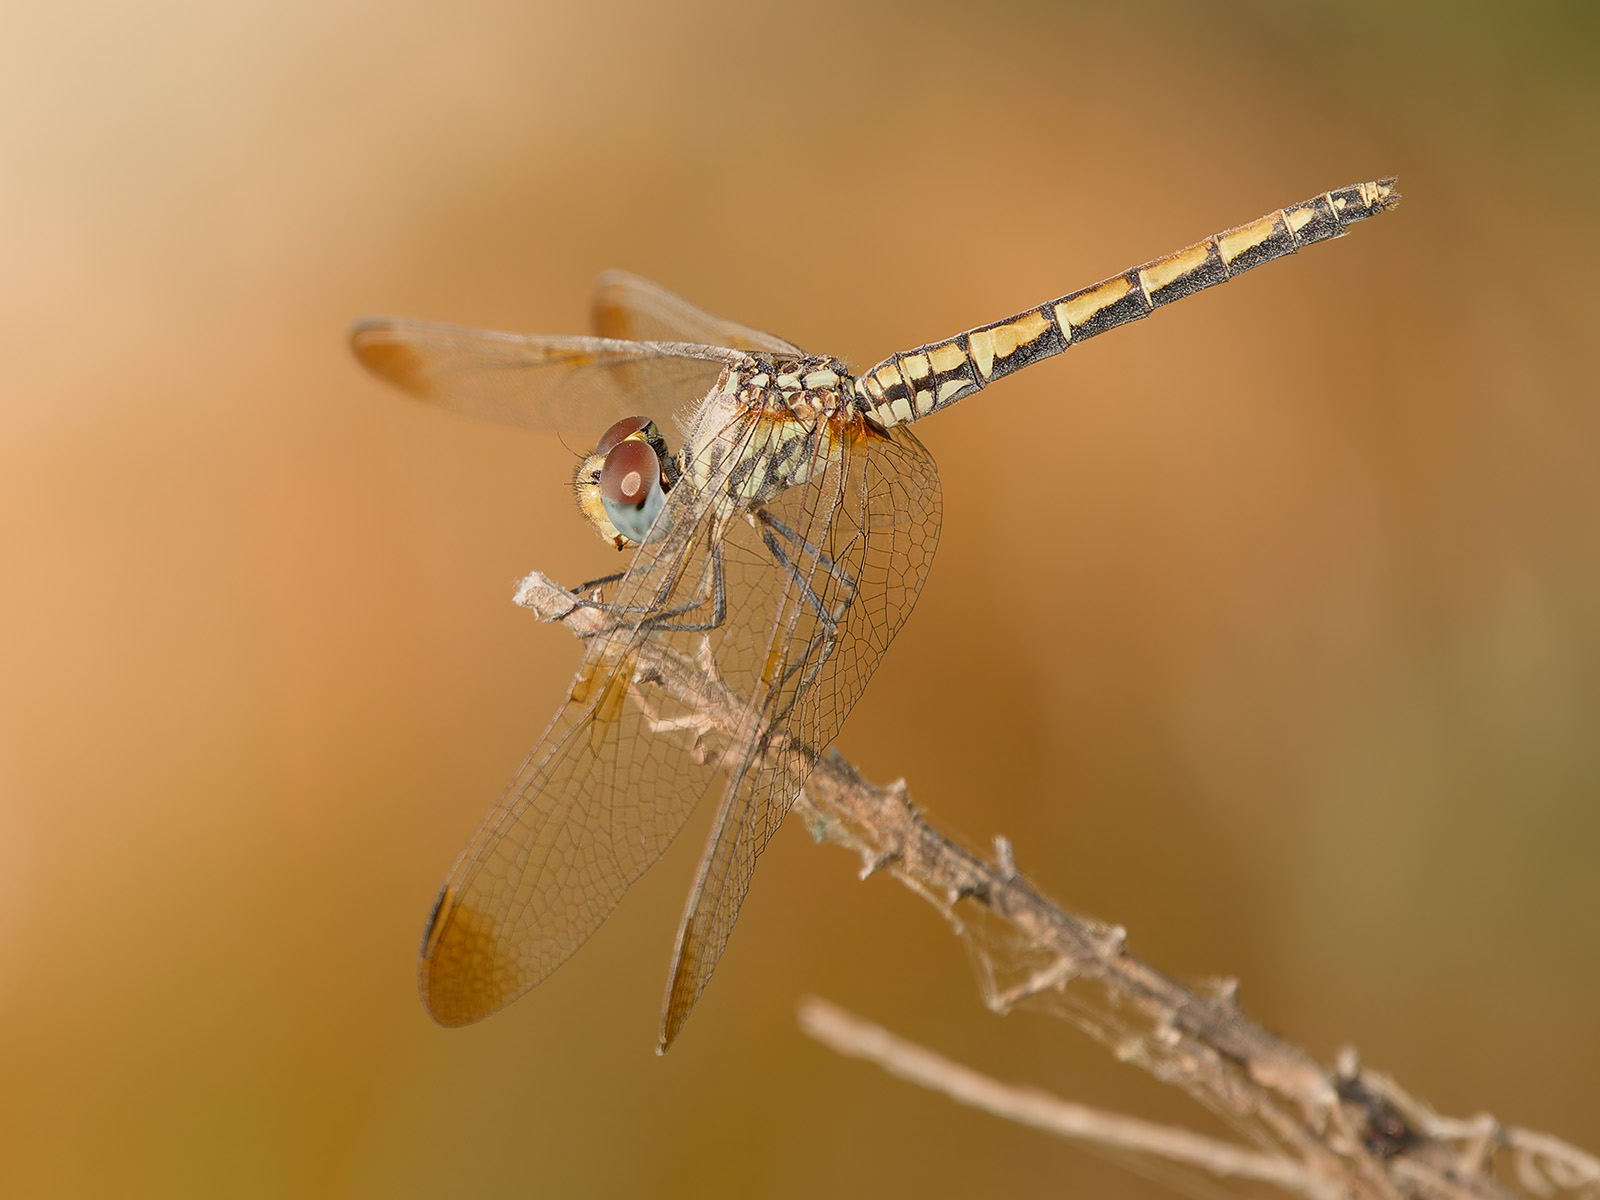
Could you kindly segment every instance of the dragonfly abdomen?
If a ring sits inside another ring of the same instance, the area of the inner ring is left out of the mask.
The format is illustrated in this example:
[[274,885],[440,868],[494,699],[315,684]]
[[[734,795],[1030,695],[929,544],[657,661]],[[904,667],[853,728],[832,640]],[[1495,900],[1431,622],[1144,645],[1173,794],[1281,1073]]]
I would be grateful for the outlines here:
[[1159,307],[1228,280],[1249,269],[1315,243],[1343,235],[1349,225],[1390,208],[1400,200],[1393,178],[1333,190],[1273,213],[1014,316],[914,350],[893,355],[854,380],[855,405],[883,426],[910,423],[979,391],[989,383],[1105,331],[1148,315]]

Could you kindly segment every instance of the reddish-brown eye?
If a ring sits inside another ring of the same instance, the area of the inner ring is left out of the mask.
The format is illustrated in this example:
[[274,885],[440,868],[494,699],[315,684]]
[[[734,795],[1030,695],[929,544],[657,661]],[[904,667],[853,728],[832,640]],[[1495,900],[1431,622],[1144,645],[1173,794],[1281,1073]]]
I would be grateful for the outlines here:
[[601,437],[596,447],[596,453],[602,455],[609,454],[612,449],[634,434],[646,428],[650,423],[649,418],[641,416],[626,417],[612,425]]
[[601,472],[600,485],[603,498],[616,503],[637,506],[643,503],[650,493],[652,485],[659,488],[659,461],[653,450],[644,443],[635,440],[622,442],[610,451]]
[[665,500],[661,479],[661,462],[654,450],[641,440],[623,440],[608,453],[600,474],[600,497],[605,511],[615,528],[627,539],[641,543],[646,540]]

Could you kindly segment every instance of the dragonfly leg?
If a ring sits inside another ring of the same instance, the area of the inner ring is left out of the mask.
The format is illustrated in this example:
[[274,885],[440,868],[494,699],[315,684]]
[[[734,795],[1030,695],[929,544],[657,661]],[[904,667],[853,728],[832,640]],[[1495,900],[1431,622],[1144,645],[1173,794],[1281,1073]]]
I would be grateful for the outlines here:
[[842,585],[852,600],[859,582],[830,556],[801,537],[792,529],[766,511],[760,511],[758,516],[766,526],[788,541],[797,545],[803,555],[812,559],[825,571]]
[[778,535],[770,528],[762,532],[763,540],[769,552],[781,568],[790,575],[799,588],[802,599],[815,614],[822,627],[823,635],[830,637],[836,633],[839,615],[829,611],[815,591],[801,565],[790,556],[779,542]]
[[621,572],[587,581],[566,590],[574,597],[574,607],[606,611],[611,607],[604,599],[600,589],[619,582],[625,578],[626,572]]
[[586,594],[598,588],[618,582],[625,577],[626,572],[619,572],[584,582],[567,590],[579,598],[578,602],[580,606],[589,607],[606,607],[603,603],[587,600]]
[[[634,606],[627,608],[612,607],[609,612],[641,616],[640,626],[652,632],[708,632],[721,627],[725,621],[727,609],[722,546],[716,542],[711,549],[712,576],[708,594],[704,593],[685,603],[671,608],[658,607],[670,590],[671,580],[658,594],[658,606]],[[703,607],[709,600],[712,610],[707,621],[677,621],[672,618],[681,617]]]
[[[600,587],[618,582],[626,578],[626,572],[605,576],[568,589],[575,597],[576,607],[597,609],[617,618],[640,617],[640,624],[654,631],[669,632],[709,631],[720,627],[727,616],[721,545],[714,545],[711,552],[713,575],[710,589],[684,603],[671,607],[664,607],[677,579],[676,573],[669,577],[658,591],[656,599],[651,603],[626,605],[590,598],[584,594]],[[704,606],[710,601],[713,612],[708,622],[673,622],[672,618],[682,616]]]
[[[802,599],[817,617],[818,628],[798,661],[784,670],[772,695],[788,697],[785,707],[769,717],[769,722],[780,720],[807,690],[837,646],[839,637],[839,622],[854,599],[857,582],[853,576],[828,555],[799,536],[780,521],[763,512],[757,515],[767,527],[763,532],[763,540],[769,552],[780,567],[790,574],[799,586]],[[841,585],[845,596],[831,611],[812,586],[808,573],[803,571],[803,561],[791,556],[780,542],[780,537],[800,547],[802,557],[808,557]],[[804,672],[799,684],[791,689],[789,685],[796,675]]]

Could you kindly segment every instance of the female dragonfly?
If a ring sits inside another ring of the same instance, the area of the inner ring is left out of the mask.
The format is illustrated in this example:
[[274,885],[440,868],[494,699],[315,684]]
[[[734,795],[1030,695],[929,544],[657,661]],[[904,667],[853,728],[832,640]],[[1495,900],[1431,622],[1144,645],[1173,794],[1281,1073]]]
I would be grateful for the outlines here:
[[[518,335],[384,317],[361,320],[352,331],[353,352],[373,372],[421,400],[447,409],[542,429],[606,430],[573,481],[581,511],[617,549],[634,548],[627,571],[576,590],[575,603],[605,611],[562,706],[450,872],[426,925],[419,966],[421,996],[433,1017],[451,1027],[484,1018],[535,986],[573,954],[681,830],[698,800],[720,782],[720,804],[679,929],[658,1048],[674,1039],[720,958],[760,855],[916,601],[933,556],[940,525],[940,488],[934,462],[907,426],[1015,371],[1258,265],[1331,237],[1399,202],[1393,178],[1330,191],[995,323],[893,355],[862,374],[781,338],[710,315],[652,283],[620,272],[601,276],[593,310],[595,336]],[[646,651],[668,649],[698,663],[742,702],[742,719],[714,726],[656,686]],[[676,417],[682,446],[673,453],[650,412]]]

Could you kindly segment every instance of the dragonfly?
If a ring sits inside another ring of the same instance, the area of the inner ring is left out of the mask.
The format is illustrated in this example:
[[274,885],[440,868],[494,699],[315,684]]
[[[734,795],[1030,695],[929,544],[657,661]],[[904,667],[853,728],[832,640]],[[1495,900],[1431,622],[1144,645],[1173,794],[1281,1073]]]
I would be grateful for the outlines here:
[[[1337,236],[1400,200],[1393,178],[1332,190],[988,325],[892,355],[862,373],[768,333],[709,314],[662,287],[622,271],[601,275],[592,307],[593,336],[520,335],[396,317],[363,318],[350,333],[355,356],[376,375],[435,407],[537,429],[603,432],[572,480],[578,508],[608,543],[633,555],[626,570],[573,589],[574,603],[604,613],[560,708],[450,871],[427,920],[419,958],[419,991],[430,1014],[444,1026],[468,1025],[500,1009],[547,978],[591,936],[714,790],[720,798],[677,934],[657,1050],[663,1053],[679,1032],[721,958],[759,858],[916,603],[940,534],[941,498],[937,466],[909,426],[1030,365],[1274,259]],[[714,726],[661,684],[658,650],[698,664],[741,702],[741,719]],[[668,447],[669,416],[681,437],[676,452]]]

